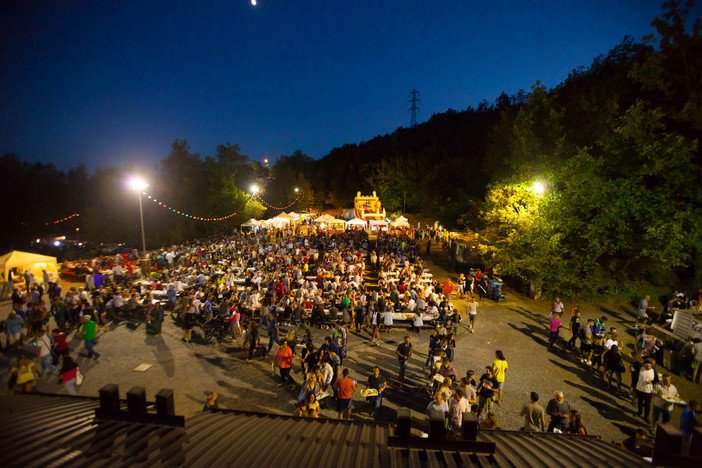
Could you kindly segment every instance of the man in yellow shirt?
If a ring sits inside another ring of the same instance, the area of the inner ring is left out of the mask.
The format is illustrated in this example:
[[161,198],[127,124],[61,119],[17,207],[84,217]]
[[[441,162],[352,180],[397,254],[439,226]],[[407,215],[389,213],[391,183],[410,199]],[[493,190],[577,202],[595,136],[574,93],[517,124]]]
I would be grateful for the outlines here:
[[498,394],[496,403],[499,405],[501,404],[501,400],[505,378],[505,375],[508,368],[508,364],[501,350],[497,350],[495,354],[497,359],[493,363],[493,372],[494,378],[498,383]]

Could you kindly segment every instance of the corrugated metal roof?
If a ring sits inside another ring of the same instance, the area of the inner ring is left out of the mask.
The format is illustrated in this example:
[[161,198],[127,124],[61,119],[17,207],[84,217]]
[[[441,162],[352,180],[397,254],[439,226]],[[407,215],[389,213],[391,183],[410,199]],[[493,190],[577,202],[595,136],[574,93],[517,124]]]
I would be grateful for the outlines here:
[[0,398],[0,464],[7,467],[58,466],[83,467],[178,466],[190,467],[249,466],[268,468],[275,466],[363,468],[368,467],[435,467],[439,468],[468,467],[625,467],[651,466],[635,455],[593,436],[560,435],[511,431],[479,431],[478,442],[495,442],[495,454],[477,454],[466,451],[388,446],[388,437],[394,434],[392,425],[366,422],[319,419],[315,420],[276,415],[235,411],[204,413],[187,418],[184,428],[118,421],[102,421],[95,418],[95,409],[100,406],[97,398],[28,394]]
[[4,441],[0,454],[0,464],[10,467],[53,466],[89,467],[152,466],[235,466],[239,467],[304,466],[376,467],[387,466],[386,441],[392,430],[391,425],[323,419],[315,420],[276,415],[231,411],[199,414],[186,419],[186,428],[115,421],[98,421],[93,411],[99,407],[99,400],[93,398],[30,394],[9,396],[0,399],[0,440]]

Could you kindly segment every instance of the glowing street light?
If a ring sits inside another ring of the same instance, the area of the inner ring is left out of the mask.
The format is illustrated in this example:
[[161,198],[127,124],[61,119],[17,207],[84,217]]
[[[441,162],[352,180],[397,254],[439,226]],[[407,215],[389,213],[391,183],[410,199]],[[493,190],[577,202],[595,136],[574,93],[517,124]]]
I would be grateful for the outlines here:
[[539,194],[545,193],[546,187],[544,183],[538,181],[533,183],[533,189],[534,193]]
[[144,255],[146,254],[145,239],[144,223],[143,218],[142,195],[143,191],[148,187],[148,183],[143,179],[139,177],[130,177],[128,184],[130,189],[134,190],[138,192],[139,200],[140,217],[141,225],[142,244]]
[[269,159],[268,158],[264,158],[263,160],[264,164],[268,165],[267,164],[269,163]]
[[295,187],[297,188],[294,188],[294,192],[297,193],[299,192],[299,188]]
[[250,190],[252,194],[254,194],[258,193],[260,189],[259,188],[256,184],[252,184],[250,187]]

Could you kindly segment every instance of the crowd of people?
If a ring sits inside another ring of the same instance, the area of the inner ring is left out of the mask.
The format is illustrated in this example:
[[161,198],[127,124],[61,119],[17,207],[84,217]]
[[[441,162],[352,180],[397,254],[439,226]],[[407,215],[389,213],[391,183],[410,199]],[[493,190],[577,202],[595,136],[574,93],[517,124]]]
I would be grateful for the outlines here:
[[[94,338],[110,320],[139,316],[149,323],[149,333],[160,335],[167,311],[183,329],[182,342],[215,335],[220,339],[238,341],[249,363],[267,356],[280,378],[279,385],[294,388],[298,396],[295,415],[318,418],[321,404],[334,401],[339,419],[351,417],[354,392],[359,391],[368,402],[375,419],[382,419],[384,394],[389,387],[389,369],[375,366],[370,374],[354,381],[345,362],[350,337],[379,345],[381,334],[401,326],[409,331],[395,350],[398,391],[407,387],[407,369],[415,353],[413,340],[426,340],[425,385],[428,416],[442,419],[449,430],[460,430],[463,413],[477,412],[481,428],[496,429],[509,366],[502,350],[496,350],[495,359],[479,375],[471,368],[459,375],[454,365],[458,332],[475,333],[482,286],[488,278],[480,271],[458,277],[458,283],[436,281],[421,259],[420,238],[433,233],[416,231],[381,235],[371,244],[365,231],[303,233],[297,228],[238,233],[153,251],[140,258],[137,252],[99,257],[74,265],[72,271],[84,275],[86,285],[63,292],[60,280],[50,278],[30,284],[27,292],[14,291],[12,312],[6,321],[7,349],[24,347],[29,340],[37,341],[36,362],[20,354],[13,369],[11,386],[20,391],[31,391],[34,383],[50,374],[58,375],[68,394],[74,394],[82,376],[73,350],[69,349],[67,336],[76,331],[83,338],[86,358],[99,359]],[[578,359],[621,392],[623,375],[622,344],[615,327],[607,327],[607,317],[581,323],[578,307],[572,310],[569,326],[572,336],[565,349],[574,349],[579,338]],[[653,418],[668,422],[672,408],[663,397],[677,397],[677,390],[664,375],[660,381],[651,358],[635,351],[631,359],[632,391],[641,417],[648,421],[651,399],[655,396]],[[554,431],[588,434],[579,414],[558,391],[543,409],[539,404],[539,395],[533,391],[521,411],[524,431]],[[549,347],[556,349],[566,307],[556,297],[549,318]],[[451,304],[452,295],[469,299],[465,314]],[[206,408],[216,408],[216,393],[211,391]],[[465,315],[469,325],[460,326]],[[293,375],[299,372],[302,378],[298,382]]]

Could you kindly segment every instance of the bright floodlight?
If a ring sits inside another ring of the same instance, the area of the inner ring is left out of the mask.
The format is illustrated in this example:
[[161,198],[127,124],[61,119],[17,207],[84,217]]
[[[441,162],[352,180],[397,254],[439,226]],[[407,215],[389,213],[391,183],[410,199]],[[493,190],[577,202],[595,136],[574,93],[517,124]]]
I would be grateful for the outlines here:
[[256,193],[259,191],[259,187],[257,185],[253,184],[250,188],[251,193],[255,194]]
[[295,193],[299,192],[299,188],[296,187],[294,190],[294,192],[297,192]]
[[263,160],[264,164],[268,164],[269,163],[269,159],[268,158],[264,158]]
[[545,185],[541,182],[535,182],[533,185],[533,189],[536,194],[542,194],[545,190],[546,189]]
[[256,6],[257,4],[257,0],[251,0],[251,4],[252,6]]
[[148,186],[148,185],[144,179],[137,177],[131,177],[129,180],[129,187],[134,190],[141,191],[145,190]]

